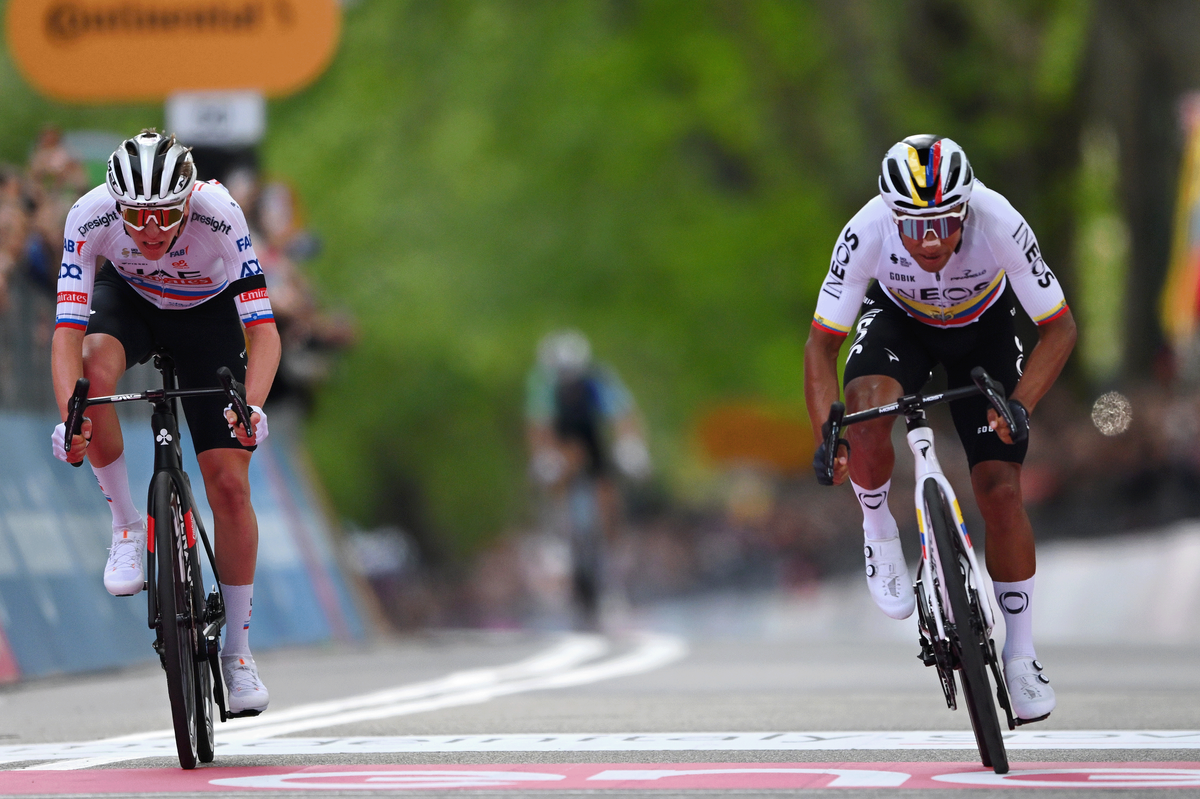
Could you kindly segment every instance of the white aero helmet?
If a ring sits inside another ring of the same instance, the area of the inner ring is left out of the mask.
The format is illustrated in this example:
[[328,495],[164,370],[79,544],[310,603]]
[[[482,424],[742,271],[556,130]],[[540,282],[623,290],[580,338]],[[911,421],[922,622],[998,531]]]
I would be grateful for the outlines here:
[[178,143],[173,135],[168,137],[151,130],[143,130],[140,134],[124,141],[110,157],[107,164],[106,184],[110,195],[121,205],[139,207],[174,205],[183,202],[188,196],[196,180],[194,162],[189,149]]
[[561,374],[578,374],[584,372],[591,364],[591,349],[587,338],[580,331],[567,329],[550,333],[543,338],[538,347],[538,361],[543,368]]
[[892,146],[884,156],[879,183],[880,195],[894,213],[906,215],[929,215],[942,213],[969,200],[975,182],[971,168],[963,149],[951,139],[929,134],[922,134],[908,137]]

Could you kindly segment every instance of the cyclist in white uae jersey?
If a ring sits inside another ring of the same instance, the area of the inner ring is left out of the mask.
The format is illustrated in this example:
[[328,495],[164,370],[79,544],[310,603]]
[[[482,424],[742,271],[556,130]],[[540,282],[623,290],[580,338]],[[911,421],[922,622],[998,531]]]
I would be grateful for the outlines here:
[[[217,296],[233,282],[262,275],[243,214],[223,186],[214,181],[194,184],[188,200],[188,216],[181,224],[183,228],[169,250],[154,254],[141,252],[124,229],[109,192],[104,184],[91,190],[74,205],[67,220],[62,264],[59,275],[56,326],[85,330],[90,316],[90,298],[97,271],[106,260],[112,263],[117,273],[144,299],[159,309],[189,309]],[[241,321],[248,328],[274,320],[264,283],[261,288],[248,288],[234,297]]]
[[[1033,646],[1031,620],[1035,559],[1033,532],[1021,501],[1020,478],[1029,415],[1060,373],[1076,341],[1075,324],[1060,287],[1026,222],[1002,196],[978,183],[961,148],[951,140],[922,134],[895,144],[884,157],[878,195],[867,203],[841,232],[819,298],[805,351],[805,396],[817,440],[822,442],[821,423],[838,396],[837,355],[848,333],[855,332],[844,373],[847,412],[890,403],[920,389],[937,363],[944,365],[950,387],[970,384],[969,369],[981,365],[1005,386],[1018,430],[1010,430],[981,397],[951,403],[951,413],[967,453],[975,497],[985,524],[986,562],[1005,621],[1004,671],[1016,716],[1029,721],[1046,717],[1056,702]],[[850,480],[863,511],[867,580],[874,601],[891,617],[906,618],[916,605],[896,525],[887,503],[894,458],[891,440],[892,416],[849,427],[847,448],[836,453],[834,483]],[[1038,343],[1027,356],[1013,325],[1017,304],[1037,323]]]
[[[52,345],[52,375],[62,416],[78,377],[88,377],[92,397],[112,394],[122,373],[157,349],[167,349],[175,364],[180,388],[212,387],[219,366],[227,366],[246,387],[253,431],[232,424],[233,415],[218,398],[194,397],[182,401],[213,516],[217,559],[228,621],[221,657],[231,713],[250,716],[266,709],[269,696],[257,673],[248,642],[258,539],[257,521],[251,504],[248,471],[252,450],[267,437],[267,419],[263,407],[279,361],[280,345],[263,276],[240,208],[217,182],[197,183],[191,153],[172,138],[147,130],[123,143],[109,159],[106,183],[90,191],[72,208],[66,223],[58,290],[57,322]],[[130,493],[120,424],[111,405],[94,406],[69,452],[64,452],[65,425],[59,424],[52,439],[56,457],[76,463],[86,454],[113,514],[113,543],[104,575],[105,587],[116,596],[136,594],[142,587],[146,527]]]

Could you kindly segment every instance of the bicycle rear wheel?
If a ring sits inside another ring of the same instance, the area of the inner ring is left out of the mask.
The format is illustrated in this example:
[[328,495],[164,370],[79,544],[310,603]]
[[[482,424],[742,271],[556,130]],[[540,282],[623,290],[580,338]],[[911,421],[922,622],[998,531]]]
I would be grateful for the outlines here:
[[933,531],[945,589],[955,621],[947,626],[952,648],[958,660],[959,677],[983,765],[990,767],[998,774],[1008,773],[1009,766],[995,703],[988,677],[985,650],[988,640],[986,626],[977,604],[971,602],[965,581],[966,557],[959,537],[955,531],[954,519],[936,480],[929,478],[923,486],[924,500]]
[[185,504],[173,480],[167,474],[159,474],[151,494],[157,568],[156,590],[165,669],[178,757],[182,769],[193,769],[199,760],[197,663],[195,657],[195,626],[198,622],[194,600],[193,579],[195,558],[194,543],[189,557],[188,532],[185,520]]

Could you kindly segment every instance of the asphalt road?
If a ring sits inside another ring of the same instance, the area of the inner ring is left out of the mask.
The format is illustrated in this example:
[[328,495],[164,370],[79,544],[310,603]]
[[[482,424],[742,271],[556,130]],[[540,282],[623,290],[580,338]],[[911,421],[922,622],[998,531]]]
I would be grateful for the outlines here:
[[[817,769],[876,763],[884,772],[908,769],[916,786],[920,764],[956,764],[978,772],[973,749],[946,747],[945,741],[970,742],[967,712],[947,710],[934,674],[917,661],[915,642],[827,635],[774,635],[753,630],[675,631],[574,636],[548,632],[438,632],[350,647],[259,653],[256,660],[272,695],[271,709],[259,719],[219,726],[217,762],[185,775],[172,757],[165,683],[158,665],[25,683],[0,690],[0,760],[0,795],[169,795],[179,790],[283,796],[402,795],[574,796],[593,793],[666,797],[708,795],[723,789],[744,796],[794,794],[799,785],[711,780],[688,788],[634,786],[597,782],[512,787],[483,780],[428,784],[392,775],[397,765],[504,769],[551,764],[734,764],[780,764]],[[1048,721],[1016,731],[1027,744],[1040,735],[1038,748],[1009,747],[1015,771],[1034,763],[1131,764],[1200,769],[1200,649],[1186,646],[1039,646],[1057,692],[1058,708]],[[270,776],[306,768],[379,766],[372,785],[291,783]],[[837,739],[813,749],[799,733],[886,732],[867,748],[841,748]],[[954,788],[1002,796],[1051,791],[1033,785],[980,787],[928,783],[931,794]],[[1108,788],[1106,795],[1149,796],[1162,792],[1154,782]],[[841,795],[854,785],[832,788],[827,774],[802,791],[806,795]],[[1152,731],[1149,736],[1077,736],[1078,731]],[[895,788],[859,786],[855,796],[892,796]],[[1188,733],[1185,745],[1172,749],[1169,735]],[[238,779],[277,779],[273,784],[242,785]],[[208,777],[235,780],[215,788]],[[1059,740],[1084,748],[1055,748]],[[65,742],[94,742],[68,749]]]

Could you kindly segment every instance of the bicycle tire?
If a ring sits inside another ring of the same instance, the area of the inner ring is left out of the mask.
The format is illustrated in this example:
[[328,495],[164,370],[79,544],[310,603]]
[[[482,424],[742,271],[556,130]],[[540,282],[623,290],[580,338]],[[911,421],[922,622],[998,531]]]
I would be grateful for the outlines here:
[[193,544],[187,551],[193,577],[191,581],[194,613],[194,637],[197,647],[194,651],[195,683],[197,723],[197,753],[199,761],[205,763],[212,762],[215,756],[215,728],[213,710],[213,673],[207,655],[207,642],[202,639],[204,625],[206,602],[203,591],[202,575],[197,544],[193,540]]
[[195,616],[192,604],[191,565],[187,557],[184,501],[169,474],[157,475],[151,494],[157,568],[156,590],[165,670],[178,758],[182,769],[194,769],[199,759],[197,735],[197,691],[192,624]]
[[937,481],[929,477],[923,485],[924,500],[933,532],[945,588],[955,620],[955,624],[948,624],[947,631],[959,662],[959,678],[983,765],[991,768],[998,774],[1008,773],[1009,766],[996,707],[987,673],[987,666],[983,651],[986,640],[986,626],[969,599],[961,561],[965,556],[950,513]]

